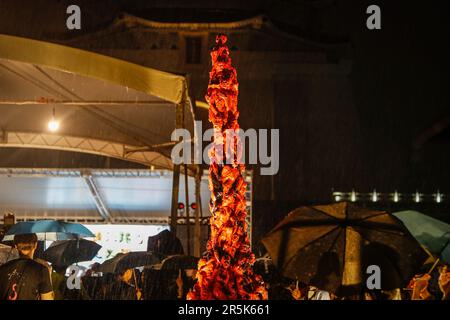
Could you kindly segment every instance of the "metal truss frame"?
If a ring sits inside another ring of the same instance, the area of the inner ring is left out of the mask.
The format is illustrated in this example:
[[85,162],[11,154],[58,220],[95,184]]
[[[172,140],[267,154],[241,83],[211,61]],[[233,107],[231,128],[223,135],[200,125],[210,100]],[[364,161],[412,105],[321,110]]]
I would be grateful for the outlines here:
[[[101,192],[96,186],[95,179],[105,177],[116,178],[136,178],[163,177],[174,174],[170,170],[160,169],[60,169],[38,168],[0,168],[0,176],[17,177],[68,177],[85,179],[96,205],[99,216],[98,218],[88,217],[75,217],[69,212],[62,212],[57,215],[51,217],[54,219],[70,222],[88,223],[95,224],[109,223],[120,224],[151,224],[170,225],[171,217],[142,217],[130,216],[116,217],[111,215],[101,194]],[[247,220],[249,237],[251,240],[253,197],[252,171],[246,170],[245,179],[247,183],[246,197],[247,201]],[[17,221],[32,221],[38,219],[37,214],[31,212],[28,214],[17,218]],[[176,225],[185,225],[187,221],[186,217],[178,216],[177,214]],[[210,215],[200,217],[200,224],[205,225],[209,223]],[[202,182],[208,182],[208,170],[203,170]],[[194,217],[190,217],[190,224],[194,226],[195,222]],[[202,199],[202,201],[209,201],[209,199]],[[94,186],[92,190],[90,186]]]
[[132,152],[128,150],[137,150],[139,146],[128,145],[116,142],[90,138],[47,133],[41,133],[19,132],[4,131],[0,133],[0,147],[36,148],[43,149],[68,151],[86,153],[110,157],[133,162],[142,164],[149,167],[154,167],[172,170],[172,163],[170,159],[162,154],[155,151],[143,150]]

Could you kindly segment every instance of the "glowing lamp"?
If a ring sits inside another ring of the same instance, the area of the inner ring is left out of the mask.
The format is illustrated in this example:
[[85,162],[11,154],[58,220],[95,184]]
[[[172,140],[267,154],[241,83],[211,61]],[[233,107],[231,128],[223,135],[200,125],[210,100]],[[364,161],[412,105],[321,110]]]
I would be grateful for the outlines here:
[[51,132],[55,132],[58,131],[60,125],[59,122],[53,119],[51,120],[50,120],[48,124],[48,128]]
[[58,120],[56,119],[55,114],[55,108],[53,108],[53,114],[52,118],[48,123],[48,127],[49,131],[54,132],[58,131],[60,124]]

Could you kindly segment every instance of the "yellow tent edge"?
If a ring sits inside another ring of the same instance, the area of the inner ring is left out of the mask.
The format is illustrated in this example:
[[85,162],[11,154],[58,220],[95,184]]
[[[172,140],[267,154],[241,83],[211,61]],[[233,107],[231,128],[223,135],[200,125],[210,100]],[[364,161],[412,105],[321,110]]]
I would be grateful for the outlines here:
[[157,97],[166,101],[176,104],[183,103],[183,100],[187,99],[187,86],[186,77],[143,66],[126,61],[92,52],[59,44],[15,36],[0,34],[0,58],[44,66],[54,69],[66,71],[90,77],[108,81],[128,87]]

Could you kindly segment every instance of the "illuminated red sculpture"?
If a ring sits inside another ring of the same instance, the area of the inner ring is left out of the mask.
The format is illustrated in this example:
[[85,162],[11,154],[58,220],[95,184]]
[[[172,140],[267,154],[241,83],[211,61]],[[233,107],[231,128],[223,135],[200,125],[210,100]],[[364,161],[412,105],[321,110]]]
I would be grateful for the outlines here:
[[[206,98],[209,104],[209,121],[213,124],[214,130],[213,148],[209,151],[211,162],[209,172],[209,188],[211,192],[210,208],[212,215],[210,220],[211,234],[207,246],[207,252],[198,265],[197,282],[187,298],[191,300],[226,300],[267,299],[267,293],[260,276],[254,274],[252,268],[255,258],[250,249],[246,220],[246,201],[245,197],[246,183],[243,177],[245,166],[240,163],[241,158],[240,143],[239,137],[235,135],[231,136],[228,130],[239,130],[238,120],[239,114],[237,108],[238,86],[236,69],[232,67],[228,48],[225,44],[227,40],[226,35],[217,35],[216,44],[211,52],[212,68]],[[227,157],[232,161],[225,161]]]

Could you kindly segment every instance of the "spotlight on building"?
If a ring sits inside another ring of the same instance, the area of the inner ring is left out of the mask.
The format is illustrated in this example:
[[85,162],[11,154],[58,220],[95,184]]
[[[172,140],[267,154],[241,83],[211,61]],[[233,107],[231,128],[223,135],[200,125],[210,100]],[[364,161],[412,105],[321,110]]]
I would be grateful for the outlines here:
[[435,195],[435,199],[436,203],[441,203],[442,201],[442,195],[438,189],[437,192]]
[[343,197],[341,192],[333,192],[333,196],[336,203],[337,202],[341,201]]
[[421,200],[421,195],[417,190],[414,195],[414,202],[419,203]]
[[395,203],[399,202],[400,197],[398,192],[397,191],[396,189],[393,194],[392,198]]
[[376,189],[374,189],[372,193],[371,198],[372,202],[377,202],[378,200],[378,192],[377,194]]
[[355,202],[357,198],[355,190],[353,189],[350,195],[350,200],[353,202]]

